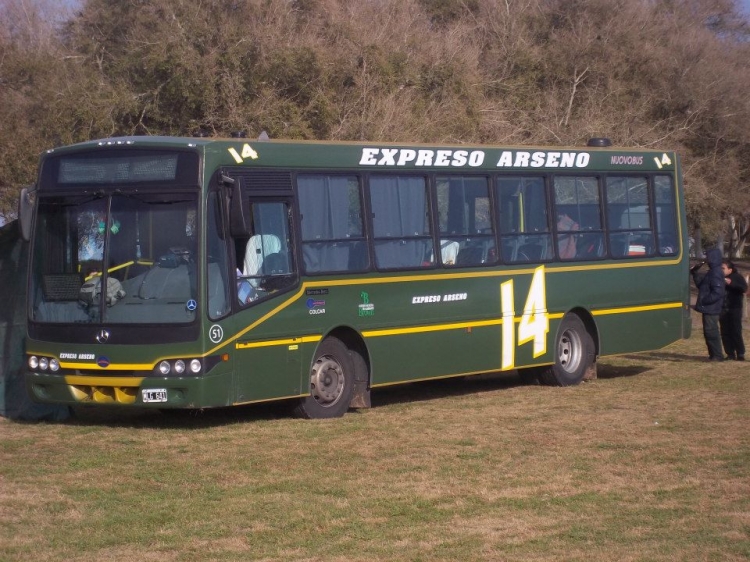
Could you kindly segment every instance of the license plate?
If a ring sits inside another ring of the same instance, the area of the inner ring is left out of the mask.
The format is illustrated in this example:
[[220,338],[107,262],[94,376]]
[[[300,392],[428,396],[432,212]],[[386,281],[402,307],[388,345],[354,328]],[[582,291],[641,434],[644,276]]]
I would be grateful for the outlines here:
[[142,392],[142,398],[144,403],[167,402],[167,389],[143,389]]

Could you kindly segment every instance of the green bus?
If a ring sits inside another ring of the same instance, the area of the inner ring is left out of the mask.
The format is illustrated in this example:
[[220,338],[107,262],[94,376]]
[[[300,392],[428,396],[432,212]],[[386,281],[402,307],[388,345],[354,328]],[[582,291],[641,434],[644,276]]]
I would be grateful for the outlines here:
[[70,404],[99,404],[166,409],[200,409],[278,400],[296,400],[296,414],[309,418],[338,417],[351,408],[369,408],[371,389],[416,381],[514,370],[548,385],[574,385],[595,373],[596,357],[663,348],[690,333],[687,237],[680,165],[676,153],[613,147],[607,139],[592,139],[586,147],[564,148],[307,142],[248,139],[238,135],[228,139],[145,137],[110,138],[49,150],[41,158],[37,183],[20,194],[19,217],[23,236],[30,241],[26,354],[28,391],[36,401]]

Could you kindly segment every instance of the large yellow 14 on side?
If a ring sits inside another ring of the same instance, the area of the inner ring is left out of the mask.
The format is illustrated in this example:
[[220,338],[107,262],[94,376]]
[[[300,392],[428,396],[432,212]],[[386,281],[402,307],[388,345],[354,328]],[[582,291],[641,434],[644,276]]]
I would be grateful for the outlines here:
[[[529,291],[518,327],[518,335],[517,346],[533,340],[533,357],[538,357],[546,352],[547,335],[549,331],[549,320],[546,305],[546,291],[544,266],[539,266],[534,272]],[[501,370],[513,369],[515,365],[516,333],[515,328],[514,282],[512,279],[501,284],[501,310],[503,319],[502,328],[502,351]]]

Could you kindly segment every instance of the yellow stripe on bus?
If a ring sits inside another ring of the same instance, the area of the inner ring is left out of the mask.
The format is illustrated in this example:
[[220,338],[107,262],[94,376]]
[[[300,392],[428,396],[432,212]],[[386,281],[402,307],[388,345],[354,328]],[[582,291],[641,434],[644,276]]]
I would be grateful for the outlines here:
[[[502,325],[503,318],[482,321],[427,325],[364,331],[362,333],[363,337],[377,337],[452,330],[459,329]],[[615,309],[603,309],[599,311],[592,311],[593,316],[611,314],[632,313],[645,311],[678,308],[683,307],[681,302],[663,304],[626,307]],[[548,319],[563,319],[564,313],[548,313]],[[521,316],[513,317],[513,322],[520,322]]]
[[501,325],[504,321],[500,318],[485,321],[467,322],[448,324],[441,324],[417,326],[402,328],[363,331],[362,334],[365,337],[376,337],[416,333],[423,333],[458,329],[479,327]]
[[[494,319],[441,324],[421,325],[405,327],[368,330],[362,331],[362,336],[366,338],[425,333],[502,325],[503,318]],[[310,335],[297,338],[291,338],[240,343],[236,343],[236,349],[245,349],[315,342],[322,340],[322,335]],[[651,305],[643,305],[599,310],[590,312],[595,316],[613,314],[631,313],[678,308],[684,305],[680,302]],[[551,313],[547,315],[549,319],[561,319],[565,313]],[[514,322],[520,322],[521,316],[514,317]]]
[[69,385],[86,386],[94,386],[111,387],[115,386],[122,387],[139,387],[144,378],[145,377],[96,377],[72,375],[65,375],[65,383]]
[[322,335],[312,335],[303,337],[261,341],[238,343],[236,345],[236,349],[243,349],[285,345],[294,345],[302,343],[316,342],[322,340]]
[[592,315],[597,316],[604,315],[628,313],[641,312],[646,311],[670,309],[677,308],[682,308],[683,304],[682,302],[675,302],[671,303],[667,303],[654,305],[648,305],[627,307],[604,309],[592,311]]
[[[101,367],[94,363],[78,363],[60,362],[60,367],[65,369],[88,370],[99,370],[103,371],[120,370],[150,370],[154,368],[154,364],[111,364],[106,367]],[[27,351],[27,355],[34,354]]]

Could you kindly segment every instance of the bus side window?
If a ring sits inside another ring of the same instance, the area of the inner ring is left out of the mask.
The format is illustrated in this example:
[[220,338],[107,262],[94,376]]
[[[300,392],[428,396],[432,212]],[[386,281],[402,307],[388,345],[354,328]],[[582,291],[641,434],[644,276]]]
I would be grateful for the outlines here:
[[300,174],[297,178],[297,184],[300,209],[303,265],[306,273],[316,273],[354,271],[363,271],[370,265],[364,235],[359,181],[357,176],[349,175],[314,174]]
[[580,234],[577,246],[577,258],[582,260],[599,258],[604,256],[604,234],[599,232],[595,233],[583,232],[585,233]]
[[227,245],[221,233],[222,228],[219,209],[219,193],[211,192],[208,198],[206,243],[207,247],[206,257],[207,263],[208,316],[213,319],[218,319],[229,313],[231,306],[229,283],[230,275],[230,263]]
[[[483,176],[444,175],[436,178],[437,209],[440,241],[440,261],[444,267],[467,266],[476,266],[496,262],[494,226],[491,210],[488,178]],[[430,261],[435,261],[431,255]]]
[[654,177],[654,194],[656,217],[656,226],[658,241],[658,247],[660,255],[676,255],[679,250],[678,240],[676,196],[673,182],[670,176],[660,176]]
[[635,258],[649,256],[654,254],[654,236],[651,218],[651,208],[648,187],[648,179],[644,177],[624,177],[608,176],[606,182],[606,191],[607,213],[610,243],[612,247],[612,256],[618,258]]
[[237,299],[240,305],[244,305],[296,283],[296,273],[293,266],[290,235],[289,208],[289,201],[256,201],[250,200],[250,211],[252,218],[252,235],[248,238],[239,238],[235,240],[235,248],[237,263],[236,277]]
[[428,192],[425,177],[417,176],[373,175],[370,179],[370,197],[373,216],[373,230],[376,266],[380,269],[413,268],[422,268],[431,266],[434,262],[434,249],[431,233]]
[[543,177],[529,176],[527,177],[499,177],[497,181],[497,199],[499,207],[502,260],[507,263],[527,263],[548,261],[553,258],[554,253],[551,248],[552,239],[548,224],[548,212],[545,187]]
[[587,260],[604,258],[603,241],[604,237],[598,177],[592,176],[555,176],[554,181],[554,192],[556,216],[556,244],[559,258],[563,260]]

